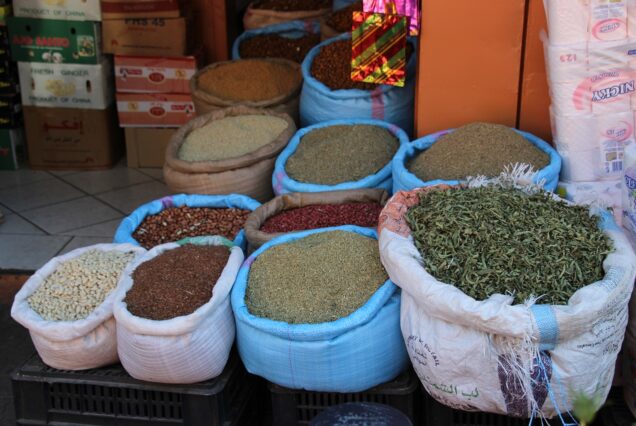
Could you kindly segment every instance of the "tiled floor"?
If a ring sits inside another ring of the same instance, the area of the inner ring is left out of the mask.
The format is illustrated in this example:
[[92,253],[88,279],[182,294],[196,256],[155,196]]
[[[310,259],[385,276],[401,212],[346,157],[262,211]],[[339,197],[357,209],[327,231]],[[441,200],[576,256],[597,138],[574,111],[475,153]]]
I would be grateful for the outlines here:
[[31,271],[37,269],[52,257],[82,246],[104,242],[110,242],[121,219],[141,204],[168,194],[168,190],[162,178],[161,169],[128,169],[123,161],[111,170],[82,172],[74,171],[36,171],[26,168],[16,171],[0,171],[0,209],[5,215],[4,223],[0,224],[0,270],[22,270]]

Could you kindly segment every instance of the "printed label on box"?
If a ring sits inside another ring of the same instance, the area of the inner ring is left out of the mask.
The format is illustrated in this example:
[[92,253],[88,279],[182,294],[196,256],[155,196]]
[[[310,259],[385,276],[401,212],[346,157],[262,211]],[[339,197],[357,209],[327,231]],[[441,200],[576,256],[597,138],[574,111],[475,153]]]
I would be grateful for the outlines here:
[[144,18],[167,17],[180,17],[180,9],[178,0],[103,0],[101,2],[104,19],[110,19],[133,18],[137,17]]
[[101,9],[99,0],[14,0],[13,3],[15,16],[22,17],[42,19],[51,19],[81,21],[102,21]]
[[115,79],[118,92],[139,93],[190,93],[189,81],[196,71],[197,65],[195,56],[184,57],[164,58],[159,57],[155,58],[131,56],[115,56]]
[[23,89],[22,94],[23,105],[32,106],[103,109],[109,106],[113,99],[111,87],[112,79],[112,66],[110,60],[104,59],[101,65],[51,64],[40,63],[20,62],[18,66]]
[[120,124],[121,127],[133,126],[142,127],[146,126],[155,127],[170,127],[181,126],[194,117],[194,105],[190,96],[177,94],[154,95],[134,94],[117,94],[117,106]]
[[93,22],[52,20],[12,17],[8,22],[10,36],[12,58],[16,61],[54,63],[100,64],[101,59],[101,33],[99,23]]

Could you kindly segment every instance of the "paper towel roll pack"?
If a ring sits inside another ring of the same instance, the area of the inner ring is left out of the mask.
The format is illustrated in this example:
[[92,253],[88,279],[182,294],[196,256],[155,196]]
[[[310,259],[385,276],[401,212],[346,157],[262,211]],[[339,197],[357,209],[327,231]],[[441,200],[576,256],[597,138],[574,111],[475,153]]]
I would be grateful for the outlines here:
[[584,151],[599,148],[606,142],[611,141],[621,142],[626,145],[634,141],[635,137],[634,131],[636,114],[630,111],[615,114],[601,115],[592,115],[594,114],[564,116],[556,114],[555,110],[551,108],[551,114],[553,138],[558,148],[570,151]]
[[564,198],[577,204],[599,204],[605,207],[612,208],[616,220],[619,225],[621,224],[623,215],[622,202],[622,182],[621,177],[610,181],[574,182],[562,181],[558,183],[557,194]]
[[621,184],[623,219],[624,226],[633,233],[636,233],[636,144],[632,144],[626,148],[624,155],[624,166],[625,170],[622,177]]
[[607,41],[622,40],[628,38],[628,33],[633,34],[633,30],[628,28],[628,24],[634,20],[634,2],[626,0],[613,0],[609,2],[605,0],[544,0],[544,6],[547,13],[548,29],[551,41],[556,45],[562,45],[594,40]]

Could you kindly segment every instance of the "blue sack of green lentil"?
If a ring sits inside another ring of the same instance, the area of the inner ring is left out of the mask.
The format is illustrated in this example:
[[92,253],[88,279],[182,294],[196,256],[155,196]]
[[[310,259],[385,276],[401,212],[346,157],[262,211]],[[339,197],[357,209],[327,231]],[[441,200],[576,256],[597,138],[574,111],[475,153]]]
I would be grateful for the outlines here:
[[[393,159],[392,163],[393,193],[400,191],[406,191],[421,187],[436,185],[441,184],[456,185],[461,182],[457,180],[445,180],[439,179],[427,181],[421,180],[407,168],[408,162],[418,154],[423,151],[431,147],[440,137],[453,131],[455,129],[449,129],[428,135],[401,146]],[[543,140],[529,133],[513,129],[536,147],[549,155],[550,161],[548,165],[537,172],[533,182],[537,183],[543,180],[545,181],[544,188],[548,191],[553,192],[556,188],[558,183],[561,166],[561,158],[556,150]]]
[[301,142],[302,137],[313,130],[338,125],[371,125],[385,128],[397,138],[400,148],[409,142],[407,134],[400,128],[394,125],[380,120],[368,119],[341,119],[328,121],[298,130],[285,148],[279,155],[276,161],[272,181],[273,188],[276,195],[292,192],[318,192],[372,188],[381,188],[390,193],[393,187],[392,176],[392,164],[390,160],[380,171],[356,181],[343,182],[335,185],[328,185],[300,182],[290,177],[286,171],[286,164],[289,158],[294,154]]
[[245,300],[250,268],[257,257],[271,247],[300,239],[312,234],[339,230],[353,232],[377,239],[376,230],[354,226],[341,226],[331,228],[303,231],[278,237],[264,244],[246,260],[240,270],[233,288],[231,298],[237,329],[237,344],[242,361],[249,372],[263,377],[272,382],[289,388],[328,392],[359,392],[393,379],[407,367],[408,359],[400,328],[400,291],[389,279],[377,290],[365,304],[349,315],[331,322],[312,324],[291,324],[252,315],[247,308]]
[[306,21],[296,20],[246,31],[239,36],[234,42],[232,48],[232,60],[241,59],[240,52],[240,46],[242,42],[250,38],[261,35],[277,34],[283,37],[294,38],[299,38],[309,34],[318,34],[320,31],[320,26],[318,21]]
[[[192,207],[225,208],[235,208],[253,211],[261,205],[259,202],[247,196],[238,194],[218,195],[200,195],[178,194],[169,196],[143,204],[136,209],[128,216],[122,220],[114,236],[114,243],[129,243],[139,246],[140,244],[134,239],[133,234],[137,228],[147,216],[155,215],[168,208],[185,206]],[[245,251],[247,242],[243,230],[241,230],[236,237],[233,242]]]
[[[323,47],[336,41],[350,39],[352,33],[345,33],[325,41],[311,49],[303,61],[301,69],[303,78],[303,83],[300,100],[300,123],[304,127],[330,120],[339,119],[369,118],[383,120],[403,129],[410,135],[413,129],[413,120],[416,65],[416,47],[413,51],[407,63],[406,82],[404,87],[400,87],[388,85],[379,85],[373,90],[348,89],[342,90],[333,90],[312,76],[311,67],[314,59]],[[410,43],[415,44],[414,40],[409,39]]]

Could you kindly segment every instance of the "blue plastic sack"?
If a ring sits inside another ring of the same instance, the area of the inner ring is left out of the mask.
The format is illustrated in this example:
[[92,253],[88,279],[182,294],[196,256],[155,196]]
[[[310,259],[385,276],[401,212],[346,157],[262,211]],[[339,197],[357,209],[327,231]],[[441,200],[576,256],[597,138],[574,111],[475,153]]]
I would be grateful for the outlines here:
[[241,59],[240,54],[240,46],[243,41],[258,35],[277,34],[284,37],[293,38],[301,38],[309,33],[318,34],[320,31],[320,27],[319,22],[315,20],[311,21],[306,21],[297,20],[293,21],[290,21],[257,29],[245,31],[234,41],[232,49],[232,60]]
[[[140,245],[133,237],[134,232],[147,216],[157,214],[168,208],[184,206],[193,207],[226,208],[235,208],[253,211],[261,205],[259,202],[247,196],[238,194],[220,195],[200,195],[179,194],[168,196],[143,204],[136,209],[128,216],[122,220],[114,236],[114,243],[130,243],[138,246]],[[234,239],[234,243],[245,251],[247,242],[242,229]]]
[[287,175],[285,167],[287,161],[297,149],[304,135],[316,129],[338,125],[372,125],[385,128],[389,131],[398,139],[400,146],[408,144],[409,139],[405,132],[397,126],[383,121],[371,119],[343,119],[341,120],[332,120],[304,128],[297,131],[283,151],[279,155],[276,161],[272,181],[273,188],[276,195],[292,192],[317,192],[371,188],[381,188],[391,193],[393,186],[391,168],[391,161],[377,173],[365,177],[357,181],[344,182],[334,185],[325,185],[299,182]]
[[335,11],[342,9],[354,3],[359,0],[333,0],[332,10]]
[[[421,152],[427,149],[442,136],[453,131],[455,129],[448,129],[420,138],[402,146],[400,148],[394,157],[392,163],[393,193],[405,190],[411,190],[416,188],[440,184],[455,185],[459,184],[459,180],[446,180],[438,179],[425,182],[409,171],[406,165],[408,161]],[[544,188],[548,191],[553,192],[556,188],[558,183],[561,166],[561,158],[556,150],[543,140],[529,133],[513,129],[542,151],[546,152],[550,157],[550,163],[538,172],[534,180],[537,184],[540,180],[545,180]]]
[[312,234],[337,230],[353,232],[374,238],[378,238],[375,230],[353,226],[352,225],[299,232],[280,236],[266,243],[246,260],[240,270],[232,292],[231,300],[236,322],[238,347],[241,358],[247,370],[281,386],[297,389],[330,392],[359,392],[393,379],[407,367],[408,359],[400,328],[400,292],[391,281],[387,280],[363,306],[348,316],[331,322],[315,324],[291,324],[251,315],[245,303],[245,297],[250,268],[255,259],[262,253],[273,246],[297,240]]
[[387,121],[405,130],[408,134],[412,134],[414,106],[416,55],[417,48],[414,40],[408,41],[415,47],[407,64],[406,82],[404,87],[399,87],[387,85],[378,85],[376,89],[370,91],[357,89],[339,90],[332,90],[311,75],[311,65],[314,59],[323,47],[336,41],[352,38],[350,33],[345,33],[321,43],[310,50],[302,64],[303,85],[300,100],[300,116],[301,126],[304,127],[334,119],[371,118]]

